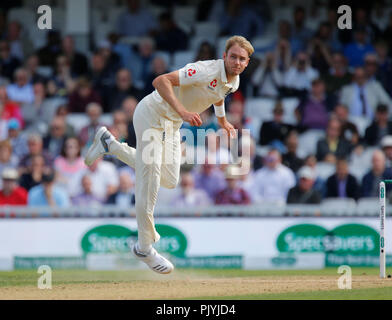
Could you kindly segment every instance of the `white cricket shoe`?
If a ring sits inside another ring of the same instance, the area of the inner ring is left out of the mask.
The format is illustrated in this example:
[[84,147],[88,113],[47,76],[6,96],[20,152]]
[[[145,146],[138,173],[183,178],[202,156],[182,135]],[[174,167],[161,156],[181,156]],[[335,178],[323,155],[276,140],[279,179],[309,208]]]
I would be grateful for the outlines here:
[[157,252],[154,248],[151,248],[150,252],[149,254],[145,254],[138,251],[135,244],[133,247],[133,253],[135,257],[144,262],[154,271],[161,274],[167,274],[173,271],[174,267],[172,263],[164,257]]
[[99,128],[95,135],[93,143],[88,150],[84,161],[87,166],[89,166],[93,164],[99,157],[101,157],[109,152],[108,142],[114,138],[111,133],[107,130],[107,128],[103,126],[103,127]]

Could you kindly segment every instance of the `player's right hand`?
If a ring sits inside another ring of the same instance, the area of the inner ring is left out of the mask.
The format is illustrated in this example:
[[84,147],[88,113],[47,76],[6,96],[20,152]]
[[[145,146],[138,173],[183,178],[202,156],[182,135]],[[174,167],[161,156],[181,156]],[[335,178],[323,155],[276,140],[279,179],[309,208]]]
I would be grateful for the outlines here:
[[187,112],[187,111],[183,113],[182,116],[183,121],[187,122],[192,126],[200,126],[202,123],[202,121],[199,114],[197,113],[191,112]]

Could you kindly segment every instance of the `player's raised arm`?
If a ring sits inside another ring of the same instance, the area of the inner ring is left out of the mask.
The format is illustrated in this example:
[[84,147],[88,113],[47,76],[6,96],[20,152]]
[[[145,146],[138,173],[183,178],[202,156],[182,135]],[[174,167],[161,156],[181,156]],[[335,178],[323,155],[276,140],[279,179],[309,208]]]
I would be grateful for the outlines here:
[[233,126],[226,118],[225,113],[224,100],[220,100],[219,102],[213,104],[214,108],[214,109],[216,117],[217,117],[218,123],[222,128],[226,130],[227,134],[232,138],[236,137],[236,132]]
[[179,71],[177,70],[172,72],[161,75],[157,77],[153,80],[152,84],[157,91],[160,95],[180,116],[183,120],[189,123],[193,126],[199,126],[203,123],[198,113],[188,112],[182,104],[175,95],[173,90],[173,86],[180,86]]

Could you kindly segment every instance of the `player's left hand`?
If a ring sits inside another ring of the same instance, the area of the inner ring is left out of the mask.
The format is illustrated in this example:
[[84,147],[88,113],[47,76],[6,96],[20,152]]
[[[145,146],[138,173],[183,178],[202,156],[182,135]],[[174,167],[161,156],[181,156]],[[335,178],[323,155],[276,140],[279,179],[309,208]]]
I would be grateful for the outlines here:
[[230,122],[225,119],[223,120],[218,121],[219,125],[224,129],[225,129],[230,138],[235,138],[236,136],[236,131],[234,127]]

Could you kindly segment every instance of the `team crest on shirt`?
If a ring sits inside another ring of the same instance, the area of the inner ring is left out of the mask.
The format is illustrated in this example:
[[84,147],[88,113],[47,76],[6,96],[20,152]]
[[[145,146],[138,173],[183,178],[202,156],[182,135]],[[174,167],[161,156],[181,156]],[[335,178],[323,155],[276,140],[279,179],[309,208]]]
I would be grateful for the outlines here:
[[217,80],[215,79],[211,81],[208,86],[209,89],[214,90],[217,85]]
[[190,68],[186,70],[186,76],[191,77],[196,73],[196,70],[192,68]]

